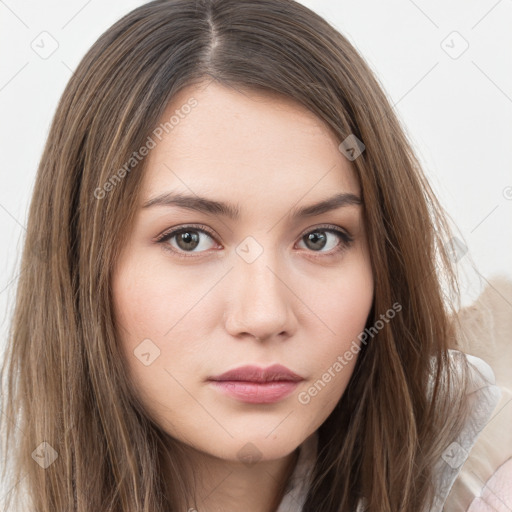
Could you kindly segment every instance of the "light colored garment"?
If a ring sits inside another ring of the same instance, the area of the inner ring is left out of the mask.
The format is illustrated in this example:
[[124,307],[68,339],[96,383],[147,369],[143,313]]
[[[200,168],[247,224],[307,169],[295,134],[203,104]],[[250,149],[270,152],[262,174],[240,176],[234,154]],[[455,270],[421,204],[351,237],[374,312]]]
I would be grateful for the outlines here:
[[[464,357],[469,361],[470,377],[466,392],[470,405],[470,416],[463,429],[460,433],[447,447],[436,469],[437,481],[437,491],[434,506],[430,512],[441,512],[451,488],[478,436],[489,420],[501,397],[501,391],[495,384],[494,374],[490,366],[480,358],[462,353],[456,350],[449,350],[452,371],[456,372]],[[287,491],[276,512],[300,512],[303,508],[310,483],[318,446],[318,435],[315,431],[300,446],[299,456],[293,473],[290,479]],[[362,502],[360,503],[356,512],[365,510]]]
[[303,507],[308,489],[311,483],[311,476],[318,449],[318,435],[316,430],[299,447],[299,454],[294,471],[289,480],[286,492],[276,512],[300,512]]
[[458,314],[462,330],[457,337],[458,343],[456,348],[485,360],[492,368],[498,385],[502,393],[502,398],[489,421],[479,436],[468,458],[458,475],[446,502],[446,512],[512,512],[512,281],[507,277],[495,277],[488,280],[482,280],[485,285],[478,297],[470,306],[461,309]]

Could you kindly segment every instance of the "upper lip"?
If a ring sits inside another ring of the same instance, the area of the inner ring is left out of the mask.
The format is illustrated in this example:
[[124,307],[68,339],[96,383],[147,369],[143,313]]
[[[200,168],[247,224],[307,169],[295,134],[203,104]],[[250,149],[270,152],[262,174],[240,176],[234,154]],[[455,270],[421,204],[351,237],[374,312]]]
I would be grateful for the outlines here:
[[301,381],[303,378],[284,366],[279,364],[275,364],[266,368],[262,368],[252,365],[245,365],[226,372],[220,375],[208,378],[208,380],[221,381],[234,381],[257,382],[284,381]]

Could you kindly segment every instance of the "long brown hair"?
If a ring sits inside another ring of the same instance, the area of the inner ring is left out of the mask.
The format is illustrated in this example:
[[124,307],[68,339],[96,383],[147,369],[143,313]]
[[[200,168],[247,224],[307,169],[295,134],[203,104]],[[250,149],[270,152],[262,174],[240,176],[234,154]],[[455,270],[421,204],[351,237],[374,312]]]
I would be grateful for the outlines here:
[[[302,103],[325,122],[342,143],[351,133],[364,143],[365,151],[352,162],[360,181],[375,287],[374,303],[366,324],[369,328],[396,302],[403,310],[361,349],[352,378],[338,405],[319,429],[319,452],[304,512],[351,512],[363,496],[369,511],[385,512],[428,510],[434,495],[434,467],[454,432],[461,427],[463,401],[441,385],[448,363],[450,296],[456,296],[457,283],[447,244],[451,236],[447,218],[425,178],[409,142],[383,90],[366,63],[344,36],[311,10],[291,0],[160,0],[138,7],[108,29],[91,48],[76,69],[60,100],[39,167],[30,208],[15,307],[2,374],[5,391],[3,424],[5,450],[12,460],[10,504],[23,488],[32,509],[41,512],[67,511],[158,512],[179,510],[189,495],[180,471],[180,445],[143,414],[127,379],[117,341],[110,286],[111,272],[134,215],[145,164],[144,158],[125,168],[135,152],[144,145],[170,99],[183,87],[211,79],[224,85],[276,92]],[[119,179],[106,194],[101,187],[117,173]],[[165,461],[169,464],[172,478],[162,478]],[[428,385],[434,355],[433,386]]]

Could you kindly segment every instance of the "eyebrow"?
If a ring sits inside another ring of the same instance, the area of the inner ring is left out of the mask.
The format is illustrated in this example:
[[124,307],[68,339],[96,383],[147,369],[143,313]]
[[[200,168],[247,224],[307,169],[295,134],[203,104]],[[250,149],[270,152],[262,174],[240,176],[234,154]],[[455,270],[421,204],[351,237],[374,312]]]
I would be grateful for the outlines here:
[[[223,216],[233,220],[240,219],[240,208],[236,205],[231,204],[202,197],[196,195],[192,196],[181,193],[169,193],[162,194],[150,199],[143,204],[142,208],[147,208],[155,206],[161,206],[170,207],[174,206],[210,214]],[[351,193],[338,193],[338,194],[314,204],[299,208],[295,207],[291,209],[290,214],[293,218],[302,218],[316,216],[332,210],[347,206],[362,204],[361,198]]]

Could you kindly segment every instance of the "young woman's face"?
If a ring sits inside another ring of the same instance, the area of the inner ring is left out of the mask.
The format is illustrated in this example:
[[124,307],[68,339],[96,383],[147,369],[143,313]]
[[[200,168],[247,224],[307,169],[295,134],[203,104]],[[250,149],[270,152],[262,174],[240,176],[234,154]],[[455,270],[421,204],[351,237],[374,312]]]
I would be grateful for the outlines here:
[[[135,223],[112,276],[115,310],[127,370],[149,415],[172,436],[199,451],[228,460],[269,460],[286,456],[319,427],[329,415],[344,392],[357,359],[344,357],[347,351],[357,355],[358,335],[363,329],[372,304],[373,282],[361,206],[353,197],[361,198],[358,181],[349,161],[338,150],[339,143],[316,116],[292,101],[273,95],[229,89],[214,83],[186,88],[176,95],[160,121],[168,126],[156,130],[148,143],[147,167]],[[280,363],[302,379],[294,382],[260,383],[213,382],[209,379],[246,365],[264,368]],[[322,208],[299,215],[301,210],[337,196],[339,200],[334,208]]]

